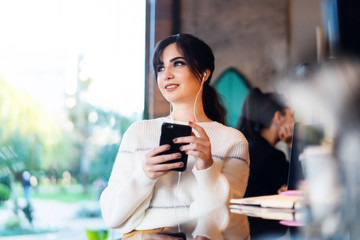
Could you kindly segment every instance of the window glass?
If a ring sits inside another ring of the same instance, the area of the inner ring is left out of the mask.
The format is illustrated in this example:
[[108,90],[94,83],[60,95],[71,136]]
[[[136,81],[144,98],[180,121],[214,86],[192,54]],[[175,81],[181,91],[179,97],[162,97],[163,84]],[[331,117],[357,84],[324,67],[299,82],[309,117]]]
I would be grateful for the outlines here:
[[54,239],[58,236],[78,236],[81,240],[88,234],[113,234],[105,228],[100,215],[98,200],[102,190],[106,185],[123,133],[132,122],[142,118],[144,105],[145,27],[145,1],[83,0],[16,0],[0,2],[0,172],[0,236],[21,235],[24,240],[28,234],[46,233]]

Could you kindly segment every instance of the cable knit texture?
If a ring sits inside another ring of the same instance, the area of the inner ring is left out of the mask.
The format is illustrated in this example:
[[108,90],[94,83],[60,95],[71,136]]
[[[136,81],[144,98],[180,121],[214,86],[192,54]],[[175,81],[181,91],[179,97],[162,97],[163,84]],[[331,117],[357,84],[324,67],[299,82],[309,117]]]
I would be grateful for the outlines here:
[[108,185],[100,197],[100,203],[103,217],[106,224],[109,228],[116,228],[124,234],[135,229],[150,229],[158,226],[160,219],[166,219],[165,216],[154,216],[150,211],[163,209],[164,214],[173,214],[172,209],[190,209],[191,213],[200,213],[211,210],[224,204],[231,198],[239,198],[243,197],[247,184],[249,173],[249,163],[248,142],[242,133],[235,129],[223,125],[217,122],[196,123],[204,128],[211,142],[211,150],[214,163],[210,168],[203,170],[196,170],[195,159],[189,155],[186,171],[180,174],[173,171],[155,180],[148,178],[143,171],[142,162],[145,158],[145,152],[159,145],[162,123],[170,119],[164,118],[157,119],[139,121],[132,124],[124,134],[113,168]]

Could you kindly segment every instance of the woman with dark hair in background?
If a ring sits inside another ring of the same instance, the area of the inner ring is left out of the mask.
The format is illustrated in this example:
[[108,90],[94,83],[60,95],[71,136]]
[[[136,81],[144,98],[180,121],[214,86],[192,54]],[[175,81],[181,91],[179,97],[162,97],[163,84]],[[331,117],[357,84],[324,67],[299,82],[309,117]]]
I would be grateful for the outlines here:
[[[227,203],[230,198],[242,198],[245,191],[249,172],[248,142],[243,134],[235,129],[223,125],[225,118],[225,110],[218,100],[216,91],[209,83],[214,70],[214,56],[209,46],[201,40],[189,34],[177,34],[168,37],[158,43],[153,56],[153,66],[157,83],[162,94],[171,105],[172,109],[169,116],[150,120],[137,121],[129,127],[123,137],[107,187],[103,192],[100,199],[101,209],[106,225],[111,228],[117,228],[124,233],[137,229],[150,229],[156,227],[162,227],[159,222],[169,224],[169,215],[182,216],[185,209],[195,209],[200,212],[212,209]],[[159,145],[161,127],[164,122],[176,123],[191,126],[193,131],[191,136],[174,138],[174,142],[187,144],[179,149],[188,155],[187,170],[181,173],[170,170],[184,166],[183,162],[164,163],[170,160],[178,159],[182,155],[178,153],[159,155],[169,149],[169,145]]]
[[240,119],[238,123],[237,127],[246,137],[249,142],[250,164],[250,174],[247,189],[244,197],[251,197],[256,196],[277,194],[282,190],[286,190],[289,164],[284,153],[280,149],[275,148],[275,144],[280,141],[284,141],[291,147],[293,128],[295,122],[292,110],[287,106],[284,98],[281,94],[275,93],[263,93],[259,88],[255,88],[250,91],[245,100],[243,105]]

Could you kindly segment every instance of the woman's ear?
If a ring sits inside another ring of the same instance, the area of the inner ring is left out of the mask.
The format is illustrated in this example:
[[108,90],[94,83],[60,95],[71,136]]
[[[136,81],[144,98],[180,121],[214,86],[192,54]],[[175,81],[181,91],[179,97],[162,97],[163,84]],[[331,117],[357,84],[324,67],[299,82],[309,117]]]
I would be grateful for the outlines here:
[[209,69],[205,70],[202,74],[202,81],[205,81],[203,82],[207,81],[208,77],[209,79],[210,74],[210,70]]

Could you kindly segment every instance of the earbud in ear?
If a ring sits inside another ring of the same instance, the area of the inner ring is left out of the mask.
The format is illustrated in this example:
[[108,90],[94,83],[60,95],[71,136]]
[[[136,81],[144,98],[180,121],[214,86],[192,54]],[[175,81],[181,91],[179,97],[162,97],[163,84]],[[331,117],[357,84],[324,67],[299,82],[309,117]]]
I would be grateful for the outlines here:
[[202,81],[203,83],[205,76],[206,78],[206,72],[203,73]]

